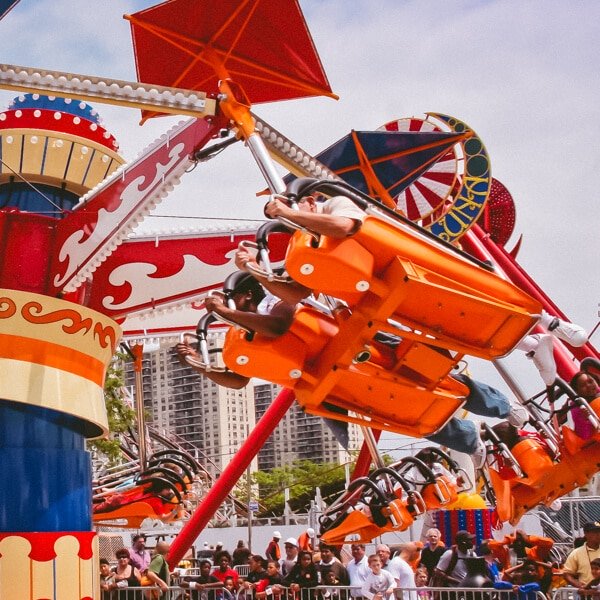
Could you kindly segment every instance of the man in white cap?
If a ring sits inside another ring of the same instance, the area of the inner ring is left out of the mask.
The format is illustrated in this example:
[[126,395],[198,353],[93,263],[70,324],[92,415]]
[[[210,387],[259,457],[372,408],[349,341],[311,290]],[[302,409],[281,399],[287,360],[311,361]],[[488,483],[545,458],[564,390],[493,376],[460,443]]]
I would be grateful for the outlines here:
[[315,530],[310,527],[298,537],[298,548],[305,551],[314,552],[316,545],[314,542],[316,535]]
[[284,577],[288,575],[297,561],[298,555],[298,541],[293,537],[289,537],[284,543],[285,557],[283,557],[279,560],[280,570],[281,573]]
[[266,560],[274,560],[278,562],[281,557],[281,551],[279,545],[279,541],[281,538],[281,533],[278,531],[274,531],[272,539],[269,543],[265,552]]

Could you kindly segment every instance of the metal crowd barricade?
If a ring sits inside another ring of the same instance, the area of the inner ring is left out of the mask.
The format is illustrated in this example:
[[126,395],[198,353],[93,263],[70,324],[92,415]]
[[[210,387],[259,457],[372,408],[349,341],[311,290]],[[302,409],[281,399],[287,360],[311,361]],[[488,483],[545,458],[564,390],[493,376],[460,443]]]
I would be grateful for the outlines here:
[[552,595],[552,600],[576,600],[580,599],[583,600],[587,599],[591,600],[595,600],[599,598],[599,594],[594,590],[588,590],[588,594],[578,592],[580,591],[573,587],[563,587],[553,590]]
[[[443,588],[422,587],[418,588],[396,588],[392,597],[383,600],[548,600],[542,592],[531,592],[527,594],[519,594],[509,590],[497,590],[493,588]],[[195,590],[185,589],[173,584],[166,592],[161,594],[159,587],[133,587],[118,589],[100,596],[101,600],[241,600],[249,598],[257,599],[242,592],[231,598],[223,595],[221,590]],[[347,586],[328,586],[323,585],[313,588],[303,588],[296,592],[288,588],[281,588],[281,592],[267,592],[265,600],[367,600],[358,589]],[[553,592],[552,600],[580,600],[575,588],[561,588]]]
[[236,565],[232,567],[238,574],[241,577],[246,577],[248,576],[250,567],[246,564],[242,565]]

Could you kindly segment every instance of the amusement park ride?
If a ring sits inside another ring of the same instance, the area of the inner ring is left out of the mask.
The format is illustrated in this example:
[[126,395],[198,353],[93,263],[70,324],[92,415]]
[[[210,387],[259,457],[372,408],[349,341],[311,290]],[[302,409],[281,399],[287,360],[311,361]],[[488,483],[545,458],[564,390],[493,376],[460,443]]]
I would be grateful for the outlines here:
[[[479,137],[461,120],[442,114],[390,122],[377,132],[353,132],[314,158],[250,111],[252,104],[318,95],[333,96],[298,4],[237,0],[201,4],[191,0],[170,0],[130,16],[139,83],[0,64],[0,87],[24,93],[0,119],[2,162],[0,186],[18,188],[17,176],[45,191],[57,210],[53,216],[36,215],[36,205],[14,200],[24,188],[0,209],[3,251],[0,266],[0,446],[0,587],[7,598],[27,580],[31,598],[95,598],[97,571],[92,517],[91,472],[83,440],[107,433],[102,388],[105,370],[118,344],[124,318],[199,299],[219,287],[234,268],[231,257],[240,242],[260,248],[261,276],[284,282],[289,278],[336,300],[333,305],[299,305],[290,329],[275,340],[232,326],[222,349],[225,364],[236,373],[280,383],[284,388],[174,541],[168,561],[176,565],[295,399],[310,413],[421,438],[438,431],[464,403],[468,389],[450,375],[464,355],[493,361],[509,353],[526,334],[537,330],[541,308],[567,319],[504,248],[514,224],[514,208],[507,190],[491,176],[489,157]],[[311,193],[347,196],[368,214],[358,233],[340,240],[306,230],[281,232],[281,225],[206,237],[166,237],[158,241],[127,237],[195,162],[221,150],[237,138],[243,140],[263,174],[271,195],[292,204]],[[579,405],[597,431],[599,408],[576,396],[565,383],[576,370],[574,359],[593,369],[598,353],[590,344],[574,349],[556,341],[554,353],[560,378],[537,399],[524,398],[508,372],[500,371],[531,415],[530,424],[549,444],[551,456],[534,440],[524,440],[511,449],[489,431],[492,464],[484,472],[495,495],[499,519],[513,523],[536,504],[547,504],[587,481],[600,467],[600,432],[585,441],[555,417]],[[385,531],[404,530],[424,511],[452,507],[470,486],[459,466],[441,450],[369,472],[372,457],[365,443],[350,487],[324,516],[322,536],[338,544],[352,537],[369,540]],[[144,120],[168,113],[190,115],[128,164],[122,164],[113,137],[101,127],[90,107],[71,98],[142,108]],[[106,515],[130,517],[134,527],[140,515],[171,513],[155,503],[166,480],[177,505],[195,473],[173,453],[151,460],[149,477],[135,482],[130,500]],[[400,337],[394,351],[379,347],[374,337],[380,331]],[[286,182],[280,177],[274,159],[293,174]],[[278,276],[269,266],[285,261],[286,276]],[[220,368],[201,353],[203,369]],[[498,461],[514,469],[508,480]],[[442,475],[427,460],[444,464]]]

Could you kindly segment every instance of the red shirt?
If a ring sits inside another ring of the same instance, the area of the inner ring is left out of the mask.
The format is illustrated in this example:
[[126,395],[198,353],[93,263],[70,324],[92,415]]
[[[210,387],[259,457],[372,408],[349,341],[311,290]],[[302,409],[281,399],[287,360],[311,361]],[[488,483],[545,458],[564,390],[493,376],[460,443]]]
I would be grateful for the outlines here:
[[226,570],[222,572],[220,568],[216,568],[212,573],[213,576],[217,577],[220,581],[224,583],[225,579],[228,577],[232,577],[234,582],[235,587],[237,588],[238,584],[239,575],[237,571],[231,568],[226,569]]

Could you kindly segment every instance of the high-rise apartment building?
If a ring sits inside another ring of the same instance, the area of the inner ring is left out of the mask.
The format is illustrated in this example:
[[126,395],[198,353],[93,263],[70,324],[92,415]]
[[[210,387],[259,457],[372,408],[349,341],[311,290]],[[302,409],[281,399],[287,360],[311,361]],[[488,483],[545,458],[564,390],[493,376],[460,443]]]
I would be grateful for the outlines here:
[[[342,448],[325,422],[321,417],[305,413],[298,403],[294,403],[265,444],[258,456],[258,469],[265,470],[292,463],[295,459],[305,459],[320,463],[337,463],[342,464],[350,460],[350,453],[359,449],[362,438],[359,428],[349,423],[349,453]],[[256,382],[254,386],[254,396],[256,415],[257,420],[263,415],[272,401],[281,389],[278,385],[265,382]]]

